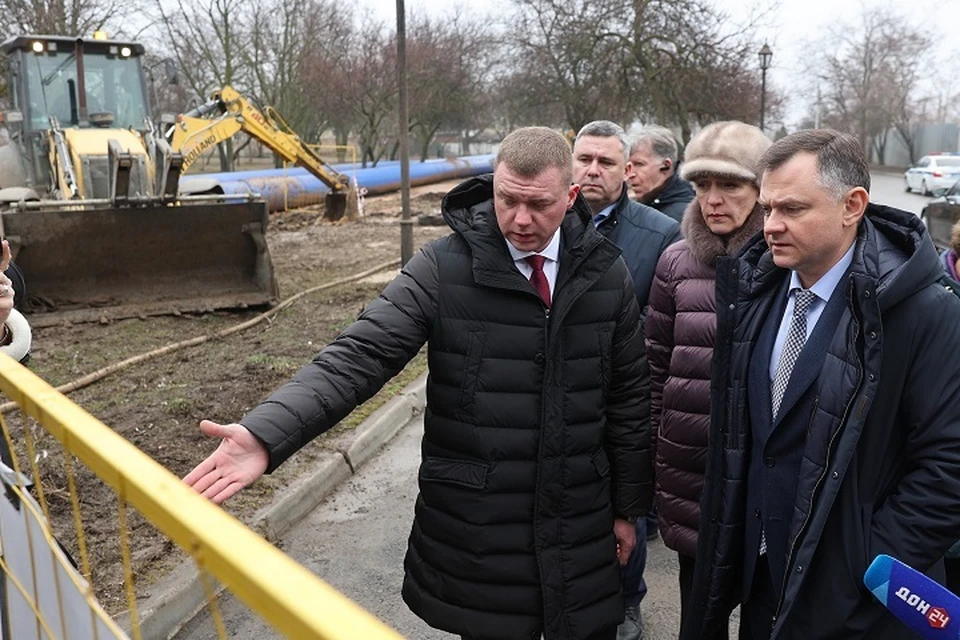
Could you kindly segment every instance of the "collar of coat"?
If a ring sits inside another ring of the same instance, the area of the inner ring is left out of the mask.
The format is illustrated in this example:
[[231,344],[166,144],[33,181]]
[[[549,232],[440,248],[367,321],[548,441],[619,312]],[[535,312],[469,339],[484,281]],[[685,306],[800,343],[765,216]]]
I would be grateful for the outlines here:
[[[444,218],[453,231],[462,237],[471,246],[475,272],[482,272],[492,277],[505,272],[512,274],[516,270],[496,220],[493,198],[493,174],[488,174],[469,179],[457,186],[444,197],[441,207]],[[612,243],[607,241],[594,227],[591,209],[582,196],[578,195],[573,206],[568,210],[560,227],[561,235],[560,275],[575,272],[585,257],[597,251],[604,257],[595,265],[603,272],[620,254],[620,250]]]
[[[870,203],[858,228],[851,273],[868,278],[876,284],[877,299],[881,310],[891,308],[922,288],[938,281],[943,273],[938,254],[923,224],[916,215],[890,207]],[[748,278],[747,287],[751,296],[761,295],[780,285],[786,270],[776,266],[762,234],[757,234],[743,247],[738,255],[747,272],[741,271],[741,278]]]
[[753,238],[763,228],[763,209],[756,204],[742,226],[727,236],[719,236],[711,231],[703,217],[701,206],[695,198],[686,208],[681,225],[683,235],[691,252],[698,261],[714,266],[718,257],[736,255],[745,244]]
[[654,204],[665,206],[679,202],[684,203],[688,203],[693,199],[695,194],[689,182],[682,180],[675,171],[661,186],[652,193],[643,198],[642,203],[651,206]]

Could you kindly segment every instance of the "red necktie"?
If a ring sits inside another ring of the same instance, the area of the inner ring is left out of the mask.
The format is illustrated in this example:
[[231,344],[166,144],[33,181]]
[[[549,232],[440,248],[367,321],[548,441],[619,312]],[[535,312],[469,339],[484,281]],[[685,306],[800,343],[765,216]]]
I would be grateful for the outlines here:
[[532,273],[530,277],[530,281],[543,301],[546,306],[550,308],[551,298],[549,284],[546,276],[543,270],[543,266],[545,261],[545,257],[541,255],[531,255],[524,258],[532,268]]

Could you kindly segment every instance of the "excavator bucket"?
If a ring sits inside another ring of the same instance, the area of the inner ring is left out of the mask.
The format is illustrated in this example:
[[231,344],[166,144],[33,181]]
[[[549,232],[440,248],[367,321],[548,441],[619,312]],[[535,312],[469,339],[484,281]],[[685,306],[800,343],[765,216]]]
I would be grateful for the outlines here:
[[34,326],[43,327],[68,322],[83,322],[269,305],[277,301],[278,289],[264,235],[268,215],[264,202],[207,202],[160,206],[74,210],[52,207],[2,213],[3,231],[27,280],[27,299],[24,308]]

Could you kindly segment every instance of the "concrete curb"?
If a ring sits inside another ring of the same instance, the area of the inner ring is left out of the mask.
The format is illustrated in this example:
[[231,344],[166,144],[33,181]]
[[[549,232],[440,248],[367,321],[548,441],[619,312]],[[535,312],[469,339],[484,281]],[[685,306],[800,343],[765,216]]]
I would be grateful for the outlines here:
[[[310,473],[275,496],[272,503],[258,512],[250,526],[273,544],[314,509],[344,480],[354,473],[400,430],[412,418],[424,409],[426,397],[425,390],[426,378],[425,372],[411,383],[400,393],[371,414],[335,452],[322,455]],[[193,560],[187,560],[150,588],[151,595],[144,602],[138,603],[140,629],[143,640],[167,640],[206,605],[205,591]],[[218,592],[222,587],[216,584],[215,588]]]
[[399,394],[370,415],[354,432],[354,437],[345,450],[341,447],[340,452],[353,472],[368,460],[406,424],[413,417],[425,407],[425,391],[426,375],[424,374],[409,385]]

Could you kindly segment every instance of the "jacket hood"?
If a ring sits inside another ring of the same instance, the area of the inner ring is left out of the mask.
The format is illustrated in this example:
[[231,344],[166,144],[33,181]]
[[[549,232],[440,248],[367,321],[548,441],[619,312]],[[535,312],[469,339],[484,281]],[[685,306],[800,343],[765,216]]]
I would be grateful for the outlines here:
[[[939,280],[943,273],[940,259],[924,225],[916,215],[887,206],[870,203],[858,228],[856,244],[851,270],[855,273],[862,274],[875,282],[878,302],[882,310],[889,309],[924,287]],[[750,289],[755,292],[780,282],[777,275],[781,270],[774,263],[763,235],[756,237],[743,248],[739,256],[754,268]]]
[[[492,253],[509,255],[503,236],[497,223],[493,200],[493,174],[486,174],[466,180],[449,192],[443,199],[441,208],[444,219],[453,231],[461,236],[470,244],[478,258]],[[582,196],[578,195],[572,208],[568,210],[561,226],[566,249],[575,253],[603,240],[601,235],[594,229],[591,210]]]
[[686,208],[681,226],[683,234],[688,246],[695,257],[701,262],[714,266],[718,257],[736,255],[745,244],[763,228],[763,209],[756,204],[743,225],[727,236],[719,236],[711,231],[703,217],[701,206],[695,198]]
[[924,225],[916,215],[887,206],[870,204],[867,209],[866,224],[860,224],[854,265],[860,262],[866,267],[867,274],[876,277],[878,301],[882,310],[892,307],[925,286],[937,282],[943,274],[937,251]]

